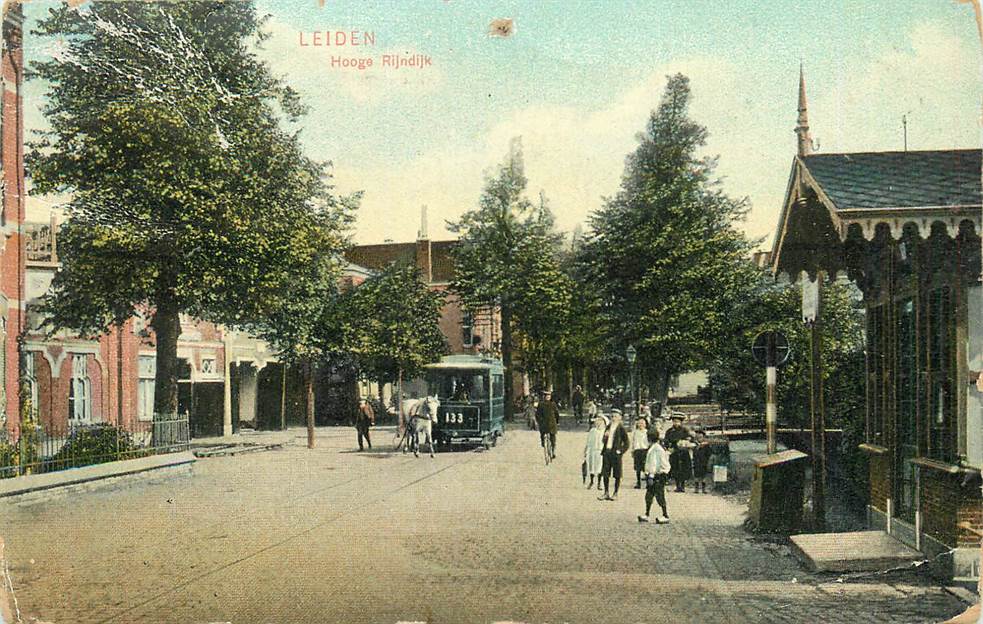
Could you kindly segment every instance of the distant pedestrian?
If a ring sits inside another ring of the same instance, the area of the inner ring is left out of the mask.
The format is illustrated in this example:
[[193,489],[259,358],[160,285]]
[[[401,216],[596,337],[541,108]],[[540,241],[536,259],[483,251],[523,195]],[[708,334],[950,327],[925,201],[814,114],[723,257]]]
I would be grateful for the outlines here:
[[602,418],[596,418],[593,423],[593,427],[588,431],[584,454],[584,462],[586,466],[588,476],[590,481],[586,488],[590,489],[593,487],[596,479],[597,485],[597,489],[601,490],[601,476],[603,464],[603,459],[602,455],[604,442],[605,422]]
[[541,438],[541,446],[545,447],[546,436],[549,436],[552,449],[552,458],[555,459],[556,455],[556,438],[559,414],[558,406],[552,400],[552,393],[546,390],[536,410],[536,422]]
[[587,397],[584,406],[586,412],[587,422],[589,427],[595,426],[593,425],[598,416],[598,408],[597,404],[592,397]]
[[649,447],[647,421],[643,418],[638,418],[635,422],[635,427],[632,432],[631,439],[631,445],[634,469],[636,474],[636,482],[635,489],[641,489],[641,477],[643,473],[646,455]]
[[655,520],[660,524],[669,522],[664,489],[671,468],[669,455],[667,451],[662,445],[658,431],[654,429],[648,432],[648,438],[650,442],[650,446],[647,452],[644,469],[646,476],[645,514],[638,516],[638,522],[650,522],[650,512],[653,500],[659,504],[663,515]]
[[584,396],[581,385],[577,385],[574,390],[571,397],[571,406],[574,413],[576,424],[580,425],[582,422],[584,414]]
[[675,413],[671,418],[672,426],[666,431],[664,439],[666,448],[670,453],[671,471],[670,475],[676,484],[675,492],[685,492],[685,482],[692,477],[692,462],[689,449],[693,447],[691,432],[683,425],[684,417]]
[[695,434],[696,438],[696,446],[693,450],[693,473],[696,493],[706,493],[706,480],[711,469],[710,464],[711,454],[713,449],[710,442],[702,430],[697,430]]
[[[630,446],[629,436],[622,423],[622,417],[620,412],[615,410],[612,414],[610,423],[603,437],[603,449],[602,453],[603,463],[602,471],[603,475],[604,493],[598,500],[616,500],[619,492],[623,469],[622,462],[623,455]],[[613,475],[614,482],[613,495],[610,487],[610,479]]]
[[372,448],[369,431],[370,427],[375,424],[375,416],[374,409],[370,403],[363,397],[359,399],[359,406],[356,418],[356,426],[359,451],[364,451],[363,440],[370,450]]

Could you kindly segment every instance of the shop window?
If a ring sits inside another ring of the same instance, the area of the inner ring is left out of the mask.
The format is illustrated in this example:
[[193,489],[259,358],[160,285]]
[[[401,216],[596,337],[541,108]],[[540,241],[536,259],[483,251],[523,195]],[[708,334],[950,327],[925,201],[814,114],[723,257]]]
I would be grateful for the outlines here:
[[68,416],[71,421],[85,423],[91,421],[91,381],[88,375],[87,364],[87,355],[72,355],[72,377],[69,389]]
[[138,420],[149,421],[153,419],[154,407],[156,364],[155,356],[139,356],[138,361]]
[[951,292],[947,287],[929,291],[926,302],[927,329],[925,336],[928,357],[926,410],[927,440],[926,456],[945,462],[954,461],[956,456],[955,435],[955,413],[956,409],[954,392],[955,358],[954,348],[955,344],[954,310],[952,304]]
[[886,356],[885,341],[886,337],[884,333],[886,306],[870,307],[867,314],[867,359],[868,425],[868,442],[873,444],[886,445],[885,426],[885,411],[886,394],[885,389]]

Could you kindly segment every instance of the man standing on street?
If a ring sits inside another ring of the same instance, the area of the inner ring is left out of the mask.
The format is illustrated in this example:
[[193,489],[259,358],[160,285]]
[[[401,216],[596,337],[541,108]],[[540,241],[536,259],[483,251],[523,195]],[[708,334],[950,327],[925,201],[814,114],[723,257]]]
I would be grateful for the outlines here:
[[[603,470],[604,493],[598,500],[616,500],[619,492],[623,468],[622,457],[629,447],[630,443],[628,434],[623,425],[621,413],[615,409],[612,414],[610,425],[604,435],[602,456],[603,460]],[[609,494],[609,485],[612,472],[615,480],[613,494]]]
[[571,399],[571,403],[577,425],[581,424],[583,419],[584,397],[581,386],[577,385],[574,390]]
[[548,434],[553,451],[552,458],[556,458],[556,437],[559,414],[558,407],[552,400],[552,393],[548,390],[543,393],[543,398],[536,410],[536,420],[541,439],[541,446],[545,446],[545,439]]
[[364,451],[363,440],[370,450],[372,449],[369,431],[370,426],[374,424],[375,417],[374,410],[370,403],[363,397],[359,399],[359,406],[356,418],[356,426],[359,450]]

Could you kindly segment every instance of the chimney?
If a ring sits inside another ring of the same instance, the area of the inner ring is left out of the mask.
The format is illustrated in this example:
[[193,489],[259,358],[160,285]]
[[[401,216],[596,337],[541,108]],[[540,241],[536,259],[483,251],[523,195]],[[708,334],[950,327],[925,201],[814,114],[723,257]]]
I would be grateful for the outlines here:
[[418,232],[418,240],[429,240],[429,234],[427,216],[427,206],[423,205],[421,208],[421,221],[420,228]]
[[427,284],[431,283],[433,279],[432,262],[432,249],[429,237],[427,218],[427,208],[424,204],[421,209],[421,222],[416,243],[416,266],[421,272],[423,278]]

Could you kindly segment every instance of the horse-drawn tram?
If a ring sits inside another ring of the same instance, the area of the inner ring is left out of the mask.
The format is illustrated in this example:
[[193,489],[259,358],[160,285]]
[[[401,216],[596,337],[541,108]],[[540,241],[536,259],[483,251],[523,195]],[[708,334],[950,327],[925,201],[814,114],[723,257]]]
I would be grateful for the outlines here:
[[438,415],[433,427],[434,440],[440,445],[483,445],[487,448],[495,445],[504,432],[504,388],[505,378],[503,365],[499,360],[469,355],[444,356],[440,362],[427,366],[424,376],[428,396],[436,396],[439,401]]

